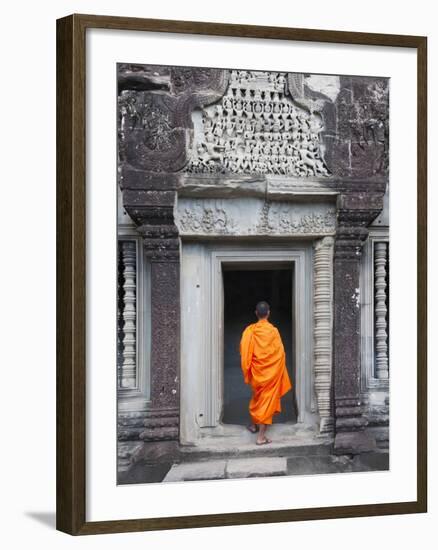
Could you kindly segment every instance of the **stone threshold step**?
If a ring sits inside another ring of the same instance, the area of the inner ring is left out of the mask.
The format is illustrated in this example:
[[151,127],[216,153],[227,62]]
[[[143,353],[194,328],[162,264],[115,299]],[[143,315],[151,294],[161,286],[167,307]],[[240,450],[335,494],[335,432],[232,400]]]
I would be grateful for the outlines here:
[[268,445],[259,446],[254,443],[236,444],[231,444],[225,440],[220,443],[194,446],[180,446],[180,457],[181,461],[190,461],[206,459],[256,458],[259,457],[277,457],[326,456],[331,454],[333,450],[333,440],[328,440],[324,442],[314,441],[297,445],[289,442],[272,443]]
[[348,456],[323,455],[319,456],[283,457],[232,458],[228,459],[203,460],[177,463],[173,465],[163,480],[165,482],[212,480],[293,475],[305,475],[360,472],[371,471],[387,471],[389,467],[389,453],[380,451],[366,453],[352,457]]
[[264,457],[262,458],[236,458],[225,460],[215,460],[195,462],[186,462],[173,465],[162,482],[171,482],[205,480],[212,480],[274,476],[280,476],[287,475],[287,459],[282,457]]

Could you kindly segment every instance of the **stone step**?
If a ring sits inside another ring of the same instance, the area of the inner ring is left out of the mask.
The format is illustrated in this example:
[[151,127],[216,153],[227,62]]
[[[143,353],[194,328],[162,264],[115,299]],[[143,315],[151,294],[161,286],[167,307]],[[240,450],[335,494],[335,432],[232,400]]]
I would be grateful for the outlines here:
[[389,454],[387,451],[378,450],[353,456],[342,455],[338,456],[334,455],[326,456],[293,457],[287,458],[287,467],[288,475],[301,475],[354,472],[375,471],[385,471],[389,469]]
[[128,470],[135,462],[137,456],[142,454],[143,443],[138,441],[128,441],[126,442],[119,442],[117,449],[118,457],[117,455],[118,463],[118,472],[124,472]]
[[163,481],[168,482],[232,479],[293,475],[305,475],[373,471],[385,471],[389,469],[389,452],[379,450],[374,452],[366,453],[352,457],[346,456],[323,455],[319,456],[273,457],[233,458],[218,460],[203,460],[173,464]]
[[214,460],[191,462],[186,462],[174,464],[163,480],[165,482],[229,479],[259,477],[287,475],[287,459],[280,457],[264,457],[260,458],[237,458],[225,460]]
[[245,426],[237,425],[221,424],[214,428],[203,428],[199,438],[194,445],[187,445],[181,444],[179,448],[180,461],[194,461],[202,459],[219,459],[261,457],[268,456],[279,457],[319,455],[328,455],[332,453],[333,439],[332,434],[320,434],[317,425],[288,422],[274,424],[268,428],[268,437],[272,440],[271,444],[260,446],[256,445],[256,435],[250,432]]
[[271,476],[281,476],[287,474],[287,459],[282,457],[264,457],[260,458],[240,458],[228,460],[225,471],[226,473],[226,478],[245,478]]
[[180,457],[181,461],[193,461],[205,459],[221,459],[269,457],[296,457],[319,456],[326,456],[332,454],[333,443],[332,439],[302,441],[301,442],[287,441],[274,441],[267,445],[257,445],[253,442],[230,441],[224,438],[222,441],[205,443],[194,446],[180,446]]
[[208,480],[225,479],[226,460],[210,460],[208,461],[190,462],[178,463],[173,465],[163,480],[163,482],[193,481],[202,480]]

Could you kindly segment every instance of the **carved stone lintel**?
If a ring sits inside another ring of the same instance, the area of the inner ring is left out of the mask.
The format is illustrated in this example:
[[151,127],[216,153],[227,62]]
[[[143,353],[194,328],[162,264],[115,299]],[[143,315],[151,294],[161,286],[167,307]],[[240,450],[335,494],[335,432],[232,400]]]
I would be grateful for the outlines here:
[[335,210],[332,203],[328,201],[314,202],[310,204],[264,200],[259,198],[239,198],[233,199],[179,199],[176,210],[176,224],[181,235],[205,236],[289,236],[306,236],[329,235],[334,234],[336,223]]
[[332,397],[331,393],[332,387],[332,275],[333,249],[334,239],[330,237],[325,237],[315,242],[314,267],[314,384],[320,419],[320,433],[327,433],[333,431]]

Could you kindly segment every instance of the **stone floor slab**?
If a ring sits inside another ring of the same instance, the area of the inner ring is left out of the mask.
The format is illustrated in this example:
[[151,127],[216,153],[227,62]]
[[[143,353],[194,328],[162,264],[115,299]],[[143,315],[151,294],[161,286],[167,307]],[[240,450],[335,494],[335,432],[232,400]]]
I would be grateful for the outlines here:
[[174,464],[162,482],[188,481],[225,479],[225,474],[226,460],[212,460],[210,461],[189,462]]
[[226,478],[248,478],[253,477],[276,476],[287,475],[287,460],[283,457],[263,457],[261,458],[250,458],[232,459],[228,460],[226,468]]

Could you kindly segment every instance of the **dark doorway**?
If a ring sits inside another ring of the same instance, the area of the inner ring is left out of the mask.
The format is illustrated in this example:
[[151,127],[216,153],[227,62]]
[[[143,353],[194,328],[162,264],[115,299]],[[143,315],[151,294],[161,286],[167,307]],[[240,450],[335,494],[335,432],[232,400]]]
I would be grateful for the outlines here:
[[[286,264],[280,269],[277,264],[274,266],[264,265],[255,269],[249,269],[245,266],[228,266],[223,270],[224,292],[224,401],[222,422],[233,424],[248,424],[250,420],[248,411],[248,407],[251,396],[251,388],[244,383],[240,364],[239,344],[242,332],[247,325],[257,321],[254,313],[256,302],[266,300],[271,306],[270,320],[279,330],[285,347],[288,372],[294,386],[293,333],[292,329],[293,317],[293,264]],[[274,416],[273,422],[296,422],[296,407],[293,389],[282,398],[282,412]]]

